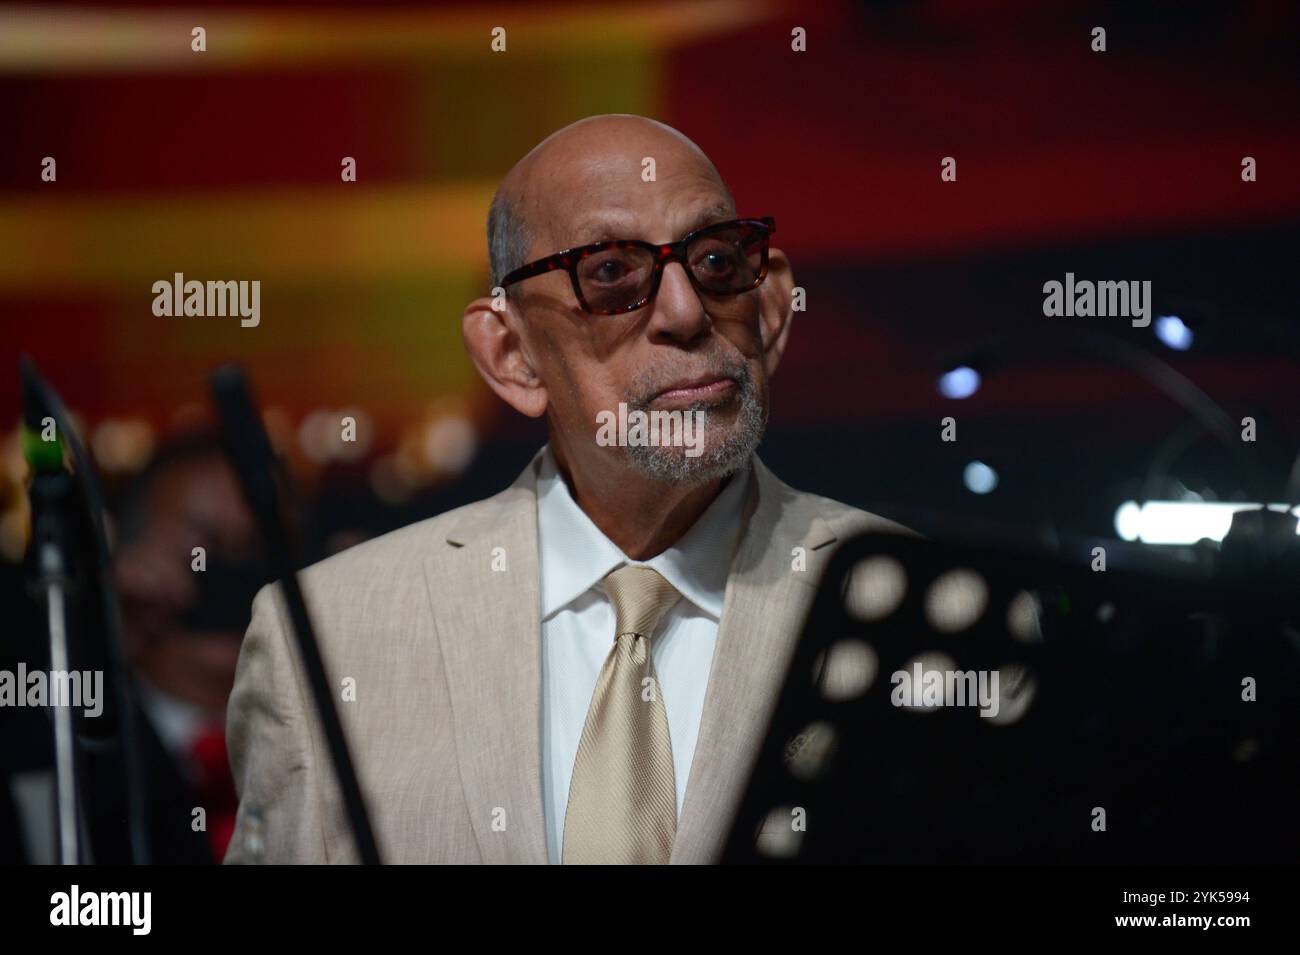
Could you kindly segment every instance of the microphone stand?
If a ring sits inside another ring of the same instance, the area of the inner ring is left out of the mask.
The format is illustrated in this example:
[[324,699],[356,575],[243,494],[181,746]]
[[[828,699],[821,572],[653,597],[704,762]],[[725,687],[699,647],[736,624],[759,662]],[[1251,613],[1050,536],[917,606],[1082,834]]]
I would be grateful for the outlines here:
[[[24,452],[32,471],[33,536],[30,556],[34,586],[47,607],[52,669],[67,671],[72,667],[70,619],[75,594],[71,581],[78,580],[96,600],[103,631],[102,644],[93,647],[96,662],[102,661],[113,690],[110,698],[118,710],[113,728],[123,756],[128,829],[132,864],[148,864],[150,857],[144,766],[135,720],[135,695],[124,651],[120,610],[112,580],[111,560],[104,518],[104,499],[91,459],[78,439],[63,401],[41,376],[26,355],[19,364],[22,390]],[[80,793],[77,771],[77,739],[70,700],[54,709],[58,809],[59,857],[64,863],[81,863],[85,857],[81,840]],[[89,565],[79,575],[76,558],[84,553],[79,544],[90,546]],[[57,440],[42,441],[43,420],[52,419]],[[65,446],[76,473],[69,473],[62,463]]]
[[[33,513],[33,532],[30,588],[47,610],[50,670],[54,674],[68,673],[72,668],[69,644],[68,612],[73,592],[73,568],[70,560],[72,535],[69,531],[76,518],[74,478],[62,468],[62,444],[50,442],[55,446],[49,456],[58,460],[58,470],[43,468],[36,471],[30,489]],[[71,700],[51,699],[54,729],[56,797],[56,854],[60,864],[69,865],[82,864],[83,856],[80,835],[81,808]],[[51,686],[60,685],[52,679]]]

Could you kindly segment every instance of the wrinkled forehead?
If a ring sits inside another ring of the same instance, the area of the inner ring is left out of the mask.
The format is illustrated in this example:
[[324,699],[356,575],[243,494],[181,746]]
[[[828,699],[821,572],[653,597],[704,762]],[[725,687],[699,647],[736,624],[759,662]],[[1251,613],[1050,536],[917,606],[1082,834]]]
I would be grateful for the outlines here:
[[640,150],[607,151],[542,157],[547,164],[540,172],[527,209],[533,240],[532,254],[537,255],[608,240],[635,239],[657,243],[672,241],[701,226],[735,217],[735,208],[729,191],[706,156],[682,144],[660,142]]

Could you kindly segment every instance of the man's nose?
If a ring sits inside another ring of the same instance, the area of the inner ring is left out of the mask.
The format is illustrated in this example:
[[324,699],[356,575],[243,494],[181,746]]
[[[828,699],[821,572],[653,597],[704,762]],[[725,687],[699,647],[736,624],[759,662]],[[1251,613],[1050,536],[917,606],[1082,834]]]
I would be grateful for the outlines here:
[[712,323],[700,298],[681,263],[671,261],[665,267],[655,300],[648,331],[652,337],[687,343],[705,332]]

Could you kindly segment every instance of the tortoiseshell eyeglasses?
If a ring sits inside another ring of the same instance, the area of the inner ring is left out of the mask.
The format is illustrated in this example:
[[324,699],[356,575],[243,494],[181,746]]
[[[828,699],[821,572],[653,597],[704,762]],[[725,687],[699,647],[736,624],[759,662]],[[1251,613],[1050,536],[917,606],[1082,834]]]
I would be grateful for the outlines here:
[[715,296],[733,296],[759,287],[767,274],[770,236],[775,232],[774,217],[728,221],[705,226],[672,243],[659,245],[637,240],[607,241],[562,251],[523,266],[509,273],[502,281],[503,287],[555,270],[567,269],[579,304],[588,313],[596,315],[622,314],[641,308],[656,296],[665,266],[672,261],[680,262],[697,292]]

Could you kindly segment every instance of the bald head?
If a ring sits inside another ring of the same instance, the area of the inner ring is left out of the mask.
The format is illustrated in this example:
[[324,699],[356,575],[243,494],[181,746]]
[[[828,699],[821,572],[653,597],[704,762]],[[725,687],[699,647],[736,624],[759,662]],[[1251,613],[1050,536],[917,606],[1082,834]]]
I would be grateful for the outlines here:
[[[730,191],[705,153],[684,134],[658,121],[630,114],[609,114],[585,118],[560,129],[535,146],[506,175],[494,196],[487,223],[491,285],[497,287],[507,274],[530,260],[565,248],[613,237],[650,239],[630,232],[618,236],[600,235],[588,239],[579,233],[585,227],[594,233],[602,227],[597,221],[571,221],[585,212],[627,210],[630,204],[616,192],[645,184],[642,178],[643,160],[648,157],[655,159],[656,175],[700,180],[718,188],[725,198],[725,214],[734,215],[735,207]],[[591,200],[585,208],[575,208],[571,199],[575,193]],[[577,231],[565,228],[571,223]]]
[[[547,418],[550,444],[560,468],[575,484],[576,500],[598,507],[654,485],[656,507],[673,507],[663,488],[703,489],[741,468],[760,440],[767,413],[767,382],[781,355],[789,326],[792,279],[786,256],[767,242],[771,229],[752,217],[740,222],[733,197],[709,158],[685,136],[662,123],[632,115],[605,115],[577,121],[546,138],[518,162],[505,177],[492,204],[488,227],[493,289],[518,267],[568,249],[608,243],[612,245],[510,285],[506,299],[487,293],[468,304],[461,329],[470,355],[487,384],[521,414]],[[598,426],[619,411],[699,416],[702,438],[690,449],[681,442],[608,441]],[[644,245],[682,251],[647,260]],[[617,244],[621,239],[643,243],[639,253]],[[593,303],[583,289],[607,297]]]

